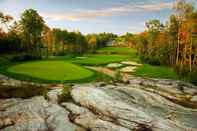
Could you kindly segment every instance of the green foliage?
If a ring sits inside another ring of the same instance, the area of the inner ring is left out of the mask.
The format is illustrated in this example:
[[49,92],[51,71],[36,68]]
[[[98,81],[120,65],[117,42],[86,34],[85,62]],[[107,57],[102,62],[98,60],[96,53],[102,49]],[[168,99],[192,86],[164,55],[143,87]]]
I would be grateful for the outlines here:
[[0,30],[0,53],[4,53],[17,52],[23,50],[20,37],[16,34],[13,32],[9,32],[11,33],[7,34],[4,32]]
[[98,82],[106,82],[107,83],[111,81],[112,79],[113,78],[107,75],[103,73],[105,72],[97,72],[96,75],[96,79],[93,81]]
[[197,85],[197,68],[193,70],[191,70],[193,71],[189,73],[188,78],[190,82],[196,85]]
[[121,72],[118,70],[116,70],[116,72],[114,80],[117,82],[122,82],[123,80],[123,78]]
[[30,9],[27,10],[24,10],[26,11],[22,14],[20,23],[22,24],[23,31],[29,35],[31,37],[39,37],[41,34],[43,30],[44,26],[44,21],[41,16],[40,17],[36,10]]
[[43,59],[39,56],[31,55],[25,54],[23,55],[18,55],[14,56],[11,60],[13,62],[23,62],[27,61],[38,60]]
[[72,86],[72,85],[67,84],[65,85],[64,86],[60,95],[58,95],[58,103],[67,102],[72,100],[71,94]]
[[25,10],[21,17],[20,24],[22,28],[23,43],[28,44],[27,46],[31,53],[36,53],[34,54],[39,55],[41,54],[40,51],[41,35],[44,29],[45,23],[42,17],[38,14],[36,10],[31,9]]

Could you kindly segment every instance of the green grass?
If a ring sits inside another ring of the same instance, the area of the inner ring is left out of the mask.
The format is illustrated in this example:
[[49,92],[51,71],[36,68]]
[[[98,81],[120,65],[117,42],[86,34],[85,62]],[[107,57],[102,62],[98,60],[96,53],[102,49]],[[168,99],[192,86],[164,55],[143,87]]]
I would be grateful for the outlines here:
[[178,79],[177,73],[171,68],[162,66],[154,66],[146,64],[144,64],[144,65],[138,68],[134,74],[138,76],[144,77],[155,78],[173,79]]
[[[104,47],[106,48],[99,49],[95,52],[99,52],[99,54],[94,54],[84,55],[84,58],[78,58],[74,56],[58,56],[50,57],[49,59],[45,59],[41,61],[36,61],[21,63],[20,64],[16,63],[11,63],[7,62],[9,54],[0,58],[0,73],[16,78],[16,79],[27,80],[38,82],[44,82],[48,83],[50,82],[55,83],[60,83],[78,82],[76,83],[94,81],[100,77],[101,77],[101,73],[100,73],[84,68],[83,65],[94,66],[101,66],[105,65],[109,63],[125,61],[129,60],[136,61],[140,62],[140,60],[135,49],[128,48],[124,47]],[[157,78],[178,79],[176,72],[172,68],[161,66],[153,66],[148,64],[144,64],[144,65],[138,68],[134,74],[138,76],[145,77]]]
[[86,56],[88,58],[80,59],[76,59],[78,58],[72,59],[72,61],[73,63],[83,65],[103,65],[114,62],[118,62],[126,60],[129,60],[130,57],[127,55],[110,55],[98,54],[95,54]]
[[103,47],[105,48],[98,49],[96,52],[100,54],[114,54],[125,55],[129,56],[132,61],[140,61],[139,56],[137,54],[137,50],[135,49],[130,48],[126,47]]
[[19,77],[21,76],[23,78],[36,79],[46,81],[55,81],[60,82],[71,81],[75,81],[85,79],[87,79],[93,76],[94,74],[94,72],[74,64],[65,62],[63,61],[53,61],[47,60],[49,61],[42,61],[28,62],[11,66],[8,69],[7,67],[7,72],[11,74],[14,74]]
[[[176,79],[178,79],[178,76],[176,72],[171,68],[163,66],[155,66],[147,64],[144,64],[144,65],[138,68],[134,74],[137,76],[153,78]],[[102,48],[96,51],[99,53],[118,54],[126,55],[129,56],[129,60],[134,61],[140,62],[139,56],[137,55],[137,51],[134,49],[129,48],[125,47],[104,47],[106,48]]]

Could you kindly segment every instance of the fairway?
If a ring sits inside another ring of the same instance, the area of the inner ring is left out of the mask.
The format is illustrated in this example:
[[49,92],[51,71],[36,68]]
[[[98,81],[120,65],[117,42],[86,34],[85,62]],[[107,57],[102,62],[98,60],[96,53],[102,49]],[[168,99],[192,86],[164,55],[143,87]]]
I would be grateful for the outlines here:
[[107,55],[111,54],[126,55],[130,57],[131,60],[132,58],[132,61],[136,61],[139,62],[140,60],[138,55],[137,54],[137,50],[133,48],[125,47],[103,47],[105,48],[101,48],[96,51],[97,53],[102,54],[109,54]]
[[29,62],[12,66],[7,69],[8,72],[13,74],[22,75],[29,77],[35,78],[43,80],[56,81],[62,82],[67,81],[75,81],[88,78],[94,75],[94,73],[82,67],[69,63],[62,61],[37,61],[33,62]]

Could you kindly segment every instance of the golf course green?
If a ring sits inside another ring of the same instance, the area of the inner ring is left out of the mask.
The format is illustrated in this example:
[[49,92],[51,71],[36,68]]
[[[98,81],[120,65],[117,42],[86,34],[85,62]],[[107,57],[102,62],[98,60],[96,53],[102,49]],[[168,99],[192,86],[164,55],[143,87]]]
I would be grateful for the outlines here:
[[49,61],[42,61],[28,62],[12,66],[7,69],[8,72],[14,74],[23,75],[27,77],[31,77],[43,80],[56,81],[70,81],[84,79],[88,78],[94,75],[94,72],[74,64],[65,62],[66,61],[53,61],[47,60]]

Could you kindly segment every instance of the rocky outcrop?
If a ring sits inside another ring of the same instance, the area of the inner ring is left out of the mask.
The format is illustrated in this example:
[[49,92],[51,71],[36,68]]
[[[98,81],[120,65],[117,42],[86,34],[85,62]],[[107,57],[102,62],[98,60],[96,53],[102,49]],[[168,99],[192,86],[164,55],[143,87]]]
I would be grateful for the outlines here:
[[[77,86],[72,90],[72,96],[75,102],[82,106],[83,108],[74,106],[70,104],[65,104],[66,108],[70,110],[74,116],[73,121],[79,124],[84,127],[88,125],[96,125],[95,127],[89,126],[88,127],[93,130],[97,127],[101,130],[105,128],[107,130],[134,130],[159,131],[188,131],[186,130],[197,131],[197,110],[195,106],[193,106],[197,104],[197,101],[190,101],[189,97],[190,98],[194,98],[197,93],[197,89],[195,86],[181,82],[166,80],[148,79],[136,79],[130,80],[130,84],[124,85],[119,84],[116,86],[112,85],[108,85],[104,87],[100,87],[91,85]],[[84,107],[90,109],[85,111],[84,111]],[[105,125],[99,124],[101,120]],[[104,127],[107,125],[108,128]]]
[[62,91],[62,89],[54,89],[56,90],[52,90],[47,93],[47,97],[48,101],[49,101],[56,104],[58,103],[58,96],[61,95]]
[[35,96],[42,95],[46,92],[47,88],[48,85],[43,84],[39,84],[31,82],[16,80],[5,76],[0,74],[0,99],[13,98],[27,98]]
[[58,105],[47,102],[42,96],[37,96],[39,97],[34,97],[30,99],[22,100],[24,99],[12,99],[0,100],[0,130],[3,131],[50,131],[48,130],[55,131],[75,131],[80,129],[79,127],[74,124],[70,122],[68,116],[69,112],[67,111],[63,108]]
[[42,96],[37,96],[26,99],[16,98],[4,99],[0,99],[0,130],[3,131],[67,131],[144,131],[197,131],[197,87],[193,85],[183,82],[171,80],[150,79],[136,78],[131,78],[126,84],[118,83],[111,85],[103,83],[85,84],[75,85],[72,90],[71,93],[73,100],[69,102],[64,102],[59,105],[58,102],[58,97],[61,93],[61,89],[50,90],[47,94],[47,100]]

